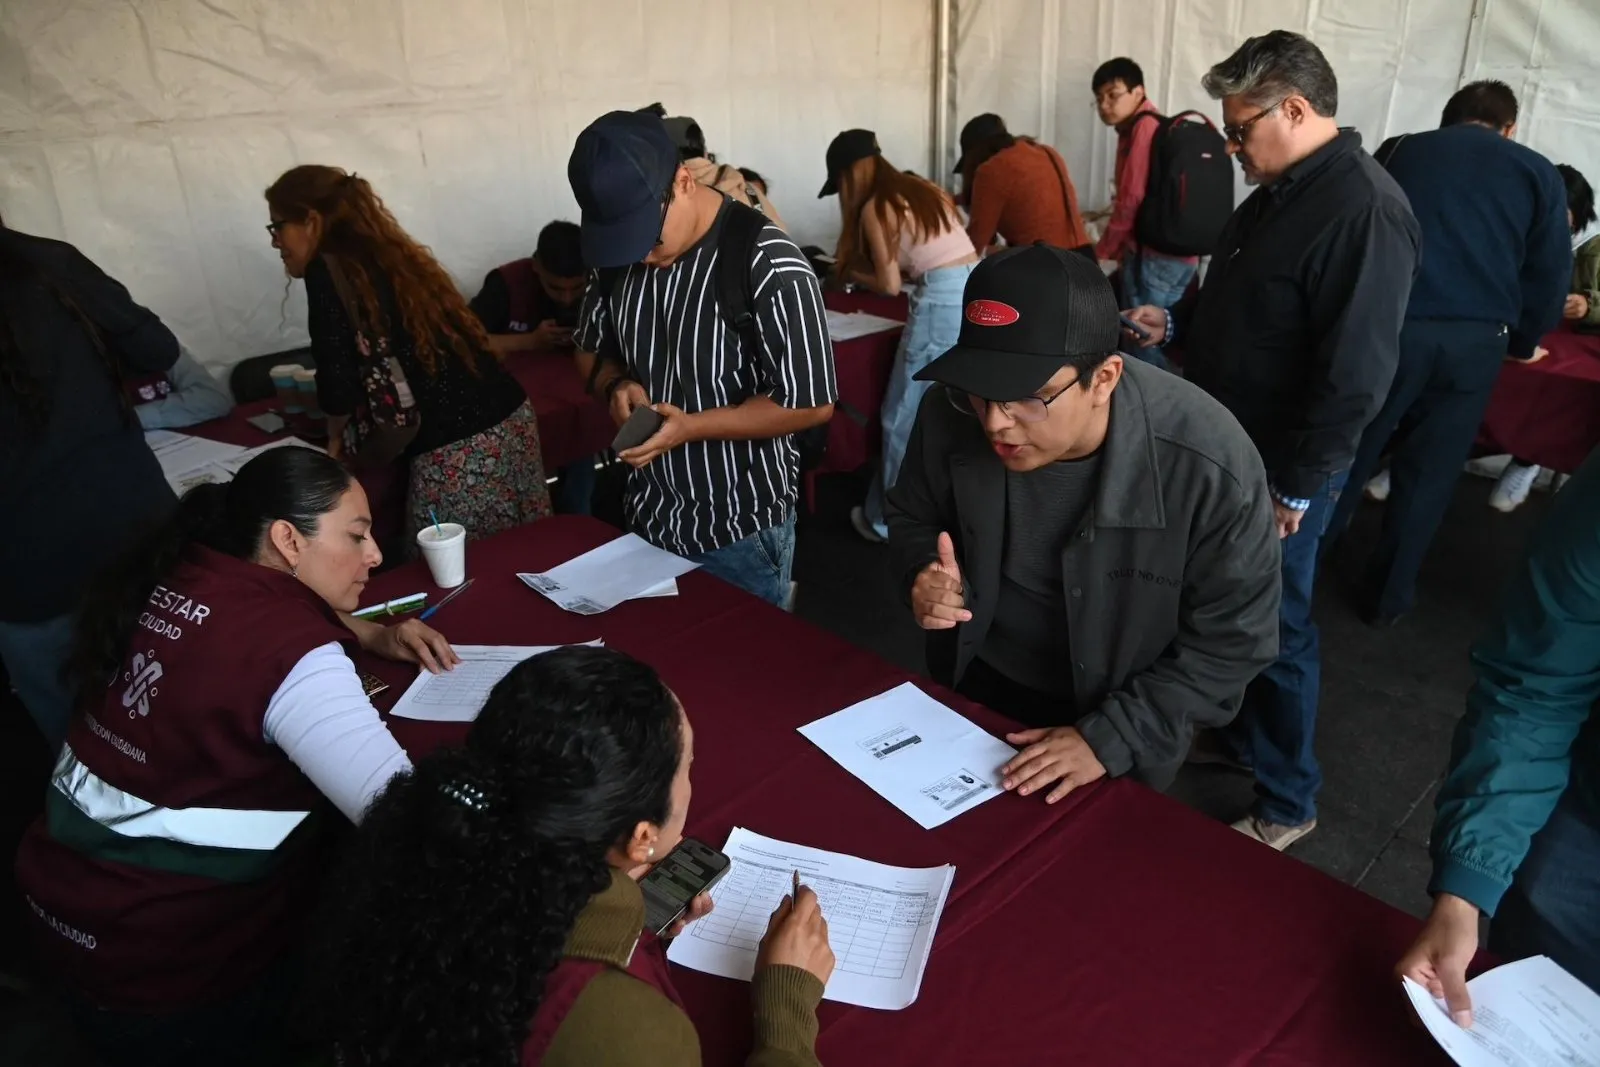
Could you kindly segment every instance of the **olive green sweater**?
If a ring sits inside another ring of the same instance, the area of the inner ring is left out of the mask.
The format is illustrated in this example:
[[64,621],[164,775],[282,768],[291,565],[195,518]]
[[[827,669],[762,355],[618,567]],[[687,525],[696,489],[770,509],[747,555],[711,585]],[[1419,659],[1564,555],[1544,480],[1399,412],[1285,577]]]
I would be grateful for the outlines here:
[[1588,302],[1588,311],[1585,317],[1573,325],[1586,332],[1600,331],[1600,235],[1588,240],[1575,251],[1573,277],[1571,291],[1585,295]]
[[[632,1067],[697,1067],[701,1062],[700,1044],[693,1023],[677,1006],[652,987],[625,971],[644,923],[644,902],[636,881],[615,870],[610,887],[593,898],[579,916],[566,945],[565,956],[608,963],[609,967],[586,986],[558,1029],[541,1063],[542,1067]],[[791,966],[772,966],[757,972],[752,983],[754,1046],[746,1062],[747,1067],[821,1067],[814,1051],[818,1029],[816,1010],[823,993],[823,984],[807,971]]]

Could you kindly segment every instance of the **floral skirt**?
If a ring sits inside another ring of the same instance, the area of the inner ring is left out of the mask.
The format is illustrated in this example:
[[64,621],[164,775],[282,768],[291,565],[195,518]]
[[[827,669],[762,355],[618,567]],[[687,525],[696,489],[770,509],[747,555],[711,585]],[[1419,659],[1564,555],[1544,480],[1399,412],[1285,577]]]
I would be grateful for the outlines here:
[[482,538],[550,515],[553,510],[543,468],[537,422],[531,404],[525,403],[499,424],[478,434],[416,456],[411,461],[408,497],[409,536],[413,541],[416,533],[431,522],[430,507],[440,519],[466,526],[469,538]]

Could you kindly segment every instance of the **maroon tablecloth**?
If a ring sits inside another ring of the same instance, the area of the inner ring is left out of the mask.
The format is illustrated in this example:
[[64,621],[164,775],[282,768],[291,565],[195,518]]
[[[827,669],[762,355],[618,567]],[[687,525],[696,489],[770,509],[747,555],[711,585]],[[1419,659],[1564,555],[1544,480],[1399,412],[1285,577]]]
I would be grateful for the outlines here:
[[[864,426],[837,409],[830,424],[827,453],[816,473],[843,472],[856,470],[878,452],[881,439],[880,411],[900,337],[899,329],[834,343],[834,350],[839,398],[865,419]],[[908,313],[904,296],[891,298],[863,292],[849,293],[827,290],[824,301],[828,309],[847,313],[860,311],[904,322]]]
[[1563,328],[1544,337],[1541,343],[1550,353],[1536,364],[1506,363],[1500,375],[1479,434],[1479,446],[1494,453],[1511,453],[1522,459],[1566,473],[1573,472],[1600,442],[1600,335],[1582,334]]
[[[788,840],[904,866],[955,863],[958,872],[917,1003],[898,1013],[824,1004],[818,1054],[831,1067],[913,1064],[1278,1065],[1413,1067],[1448,1063],[1408,1018],[1408,1008],[1389,970],[1418,928],[1414,919],[1139,786],[1119,781],[1091,787],[1050,808],[1037,798],[1000,797],[934,831],[923,830],[801,738],[795,727],[909,679],[907,673],[698,571],[680,579],[680,597],[634,601],[592,619],[563,612],[517,581],[514,571],[546,569],[616,535],[594,519],[558,517],[468,545],[468,571],[476,583],[431,621],[459,643],[547,644],[600,638],[655,665],[683,702],[696,727],[695,794],[687,830],[717,845],[735,824]],[[701,1036],[707,1065],[741,1064],[750,1039],[748,985],[674,968],[675,979]],[[395,736],[415,755],[461,738],[463,726],[391,720]],[[370,601],[433,589],[421,564],[409,564],[372,582]],[[402,665],[364,659],[363,665],[394,684],[378,701],[386,709],[412,676]],[[1007,727],[1001,717],[930,685],[938,696],[996,733]]]

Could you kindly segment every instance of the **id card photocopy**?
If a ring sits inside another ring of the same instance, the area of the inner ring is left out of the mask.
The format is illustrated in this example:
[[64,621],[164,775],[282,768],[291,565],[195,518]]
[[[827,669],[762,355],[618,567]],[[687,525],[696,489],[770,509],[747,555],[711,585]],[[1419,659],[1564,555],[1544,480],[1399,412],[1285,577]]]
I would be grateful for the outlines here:
[[932,829],[1002,792],[1000,770],[1017,751],[909,682],[800,728],[800,732],[838,763],[924,827]]

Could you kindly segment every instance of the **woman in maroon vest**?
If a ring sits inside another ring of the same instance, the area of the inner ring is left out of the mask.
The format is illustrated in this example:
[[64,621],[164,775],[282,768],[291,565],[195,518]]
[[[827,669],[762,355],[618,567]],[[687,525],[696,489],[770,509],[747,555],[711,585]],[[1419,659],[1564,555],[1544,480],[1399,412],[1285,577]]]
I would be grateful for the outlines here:
[[298,978],[292,957],[318,882],[317,828],[329,815],[327,800],[352,822],[360,819],[373,795],[410,764],[368,699],[346,648],[355,644],[389,658],[448,668],[456,661],[445,639],[416,619],[391,628],[350,618],[372,567],[380,563],[363,490],[339,463],[312,449],[285,447],[256,457],[229,484],[199,486],[184,497],[171,523],[127,556],[84,606],[74,673],[83,691],[46,799],[45,815],[30,828],[18,853],[17,872],[39,953],[65,985],[73,1016],[103,1062],[144,1067],[281,1062],[282,1012]]
[[266,190],[272,239],[290,277],[305,279],[319,405],[329,417],[330,451],[340,456],[351,416],[370,410],[369,385],[374,374],[389,382],[393,375],[384,361],[371,356],[384,348],[404,373],[395,395],[412,400],[421,422],[409,444],[400,439],[409,468],[408,510],[411,535],[430,522],[430,513],[465,525],[471,537],[483,537],[551,514],[535,414],[521,386],[494,356],[484,328],[431,252],[406,233],[365,179],[330,166],[302,165],[286,172]]
[[[348,1067],[432,1067],[439,1064],[488,1064],[685,1067],[700,1064],[699,1040],[672,987],[660,941],[643,929],[645,910],[637,879],[680,840],[689,802],[693,736],[682,707],[650,667],[607,648],[568,647],[524,661],[494,688],[463,749],[437,752],[393,782],[374,804],[328,896],[336,909],[318,943],[329,951],[316,970],[328,984],[318,995]],[[815,896],[805,888],[773,914],[752,984],[755,1046],[747,1063],[776,1067],[815,1066],[816,1009],[835,962]]]

